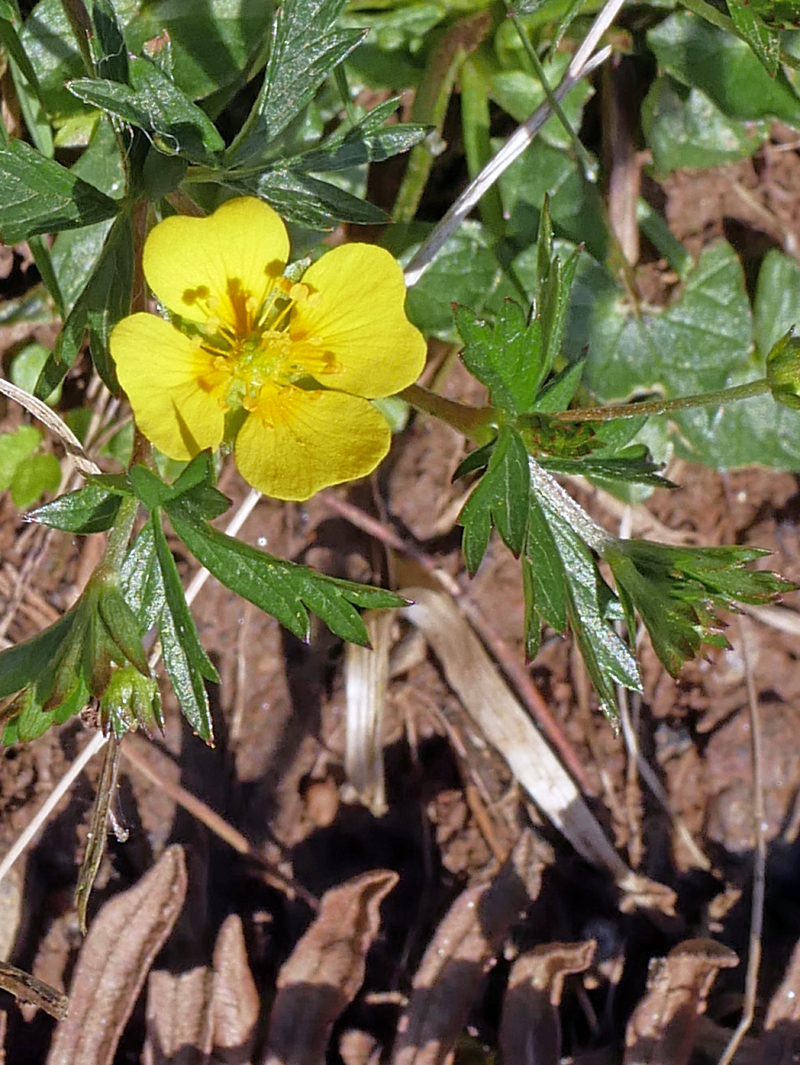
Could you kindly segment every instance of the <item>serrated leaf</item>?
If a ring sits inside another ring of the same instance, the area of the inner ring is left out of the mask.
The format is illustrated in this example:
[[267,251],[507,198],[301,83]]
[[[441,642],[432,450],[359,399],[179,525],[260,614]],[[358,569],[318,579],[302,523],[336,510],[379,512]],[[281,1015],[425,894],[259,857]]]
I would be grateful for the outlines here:
[[64,377],[75,360],[82,344],[84,335],[88,329],[90,349],[94,365],[106,386],[113,394],[119,391],[115,368],[108,351],[108,337],[115,324],[129,312],[134,268],[134,241],[132,221],[127,211],[116,218],[105,239],[102,251],[85,287],[70,311],[51,357],[44,366],[36,386],[36,393],[40,398],[50,393]]
[[565,600],[568,624],[577,642],[604,713],[613,722],[617,717],[615,683],[632,690],[641,691],[641,682],[635,658],[613,627],[617,599],[600,574],[591,551],[574,530],[544,501],[540,501],[542,512],[549,526],[560,557],[565,577]]
[[110,0],[92,0],[91,15],[94,33],[90,42],[93,52],[97,73],[102,78],[107,78],[119,82],[127,82],[129,69],[126,44],[113,6]]
[[346,0],[287,0],[278,8],[263,86],[257,105],[260,131],[265,143],[274,140],[278,135],[312,98],[322,81],[363,39],[363,32],[358,30],[337,30],[334,26]]
[[155,541],[152,523],[148,522],[141,530],[129,549],[121,569],[121,586],[126,600],[138,619],[144,631],[148,631],[158,620],[165,602],[164,587],[155,547]]
[[159,621],[159,633],[165,667],[182,712],[197,735],[208,743],[213,744],[213,726],[207,694],[202,676],[189,660],[179,635],[177,625],[166,603],[162,609]]
[[771,77],[775,76],[779,68],[780,56],[780,38],[777,30],[767,26],[748,1],[742,0],[727,0],[727,6],[735,26],[750,46],[764,68]]
[[406,151],[422,140],[426,134],[426,127],[416,124],[400,123],[384,127],[383,123],[399,107],[399,101],[394,97],[370,111],[354,126],[342,133],[336,133],[319,146],[291,160],[292,166],[306,172],[338,170],[384,160]]
[[553,534],[541,508],[532,495],[529,507],[529,525],[522,558],[525,607],[526,654],[531,661],[535,658],[539,645],[539,634],[542,621],[556,632],[563,633],[567,627],[567,611],[565,594],[566,578],[563,565]]
[[183,155],[193,162],[203,165],[214,165],[216,154],[224,148],[224,141],[207,115],[187,98],[165,73],[154,62],[144,58],[135,58],[130,62],[129,73],[130,85],[106,79],[78,79],[68,83],[68,88],[78,99],[117,117],[127,124],[140,128],[150,136],[158,149],[170,155]]
[[462,509],[458,520],[464,529],[462,549],[469,573],[476,573],[488,545],[493,523],[509,548],[517,557],[522,550],[527,522],[530,485],[527,450],[519,434],[509,426],[504,426],[500,431],[486,471]]
[[342,600],[359,606],[372,607],[403,605],[400,598],[384,591],[327,577],[308,568],[275,558],[216,530],[204,523],[185,496],[165,503],[165,509],[176,533],[191,552],[221,583],[273,616],[283,625],[301,639],[308,639],[309,621],[306,605],[314,610],[335,634],[362,644],[367,643],[366,632],[354,624],[352,614],[336,600]]
[[518,303],[507,299],[499,310],[493,326],[461,305],[455,309],[455,321],[463,341],[462,360],[469,371],[489,389],[492,404],[514,414],[530,410],[546,370],[543,362],[541,346],[541,322],[536,318],[529,320],[528,315]]
[[117,203],[52,160],[46,158],[27,144],[14,139],[0,148],[0,240],[9,245],[16,244],[34,235],[85,226],[114,216],[120,207]]
[[89,484],[76,491],[69,493],[39,507],[27,515],[27,520],[72,533],[87,534],[108,531],[114,524],[122,498],[95,484]]
[[214,683],[219,683],[219,676],[201,644],[193,618],[189,609],[175,561],[168,546],[162,525],[160,512],[154,511],[149,519],[152,526],[155,547],[161,573],[167,608],[171,616],[175,635],[179,641],[184,655],[190,666],[208,680]]
[[267,202],[285,219],[314,230],[332,229],[341,222],[349,222],[357,224],[384,224],[389,218],[382,209],[345,191],[330,183],[293,170],[276,169],[268,171],[260,176],[250,190]]

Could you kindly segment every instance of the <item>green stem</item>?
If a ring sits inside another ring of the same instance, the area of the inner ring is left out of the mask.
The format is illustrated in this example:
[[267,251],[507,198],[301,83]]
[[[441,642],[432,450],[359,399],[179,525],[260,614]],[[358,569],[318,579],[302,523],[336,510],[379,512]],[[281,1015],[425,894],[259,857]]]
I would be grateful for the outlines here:
[[543,65],[518,16],[508,0],[504,0],[504,6],[514,25],[536,75],[541,84],[549,104],[562,125],[582,166],[586,179],[591,182],[596,181],[597,166],[573,129],[547,78]]
[[495,435],[498,426],[504,417],[503,412],[490,406],[480,407],[473,407],[445,398],[418,385],[413,384],[398,394],[417,410],[437,417],[453,428],[482,445]]
[[621,418],[631,418],[643,415],[655,415],[697,407],[727,404],[770,392],[771,388],[768,380],[764,378],[726,389],[667,400],[661,400],[564,411],[551,415],[554,419],[571,422],[600,421],[609,421]]

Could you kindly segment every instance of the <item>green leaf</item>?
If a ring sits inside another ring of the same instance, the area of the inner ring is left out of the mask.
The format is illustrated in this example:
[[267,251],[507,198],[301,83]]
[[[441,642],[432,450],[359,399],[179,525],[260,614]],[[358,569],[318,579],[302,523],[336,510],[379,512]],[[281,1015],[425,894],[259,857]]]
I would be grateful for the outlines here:
[[737,602],[764,604],[774,601],[780,593],[795,589],[795,585],[767,571],[746,570],[744,566],[769,552],[732,546],[708,548],[686,548],[636,540],[609,542],[602,556],[611,568],[624,606],[630,630],[634,628],[634,610],[638,612],[651,637],[657,655],[669,672],[676,677],[686,659],[695,656],[704,642],[726,645],[717,620],[710,611],[712,607],[735,609]]
[[97,73],[100,77],[123,83],[128,81],[129,71],[127,51],[123,35],[113,6],[110,0],[92,0],[91,9],[91,16],[94,32],[90,45],[93,50]]
[[800,129],[800,99],[782,69],[772,78],[746,42],[687,11],[677,11],[648,32],[647,40],[658,61],[660,68],[677,80],[703,91],[729,117],[748,120],[766,118],[778,118],[790,125]]
[[566,410],[574,397],[582,376],[584,369],[585,360],[581,359],[573,363],[551,379],[537,397],[533,408],[535,412],[544,413],[556,413]]
[[108,635],[117,651],[124,658],[115,657],[121,665],[126,661],[131,663],[142,675],[147,677],[151,675],[146,655],[142,646],[143,631],[140,627],[138,619],[126,601],[121,590],[112,583],[106,581],[100,589],[97,604],[98,613]]
[[293,170],[275,169],[262,173],[254,183],[241,185],[242,191],[249,192],[268,202],[285,219],[313,230],[333,229],[341,221],[363,224],[383,224],[389,219],[384,211],[365,200],[361,199],[330,183]]
[[29,513],[26,519],[51,527],[78,534],[87,534],[106,531],[114,525],[122,498],[95,484],[87,484],[83,488],[59,497]]
[[509,426],[502,426],[489,461],[488,468],[463,507],[458,520],[464,529],[462,549],[469,573],[476,572],[488,546],[492,524],[496,526],[503,540],[512,552],[518,556],[523,547],[527,523],[530,482],[527,451],[520,435]]
[[161,611],[159,623],[159,633],[164,664],[183,714],[198,736],[213,745],[213,724],[207,694],[201,673],[192,666],[180,637],[178,625],[166,604]]
[[74,619],[68,614],[40,633],[25,642],[17,644],[0,652],[0,699],[6,698],[35,682],[42,672],[43,664],[54,660],[60,647],[68,635]]
[[[459,337],[454,325],[452,305],[457,303],[471,308],[476,315],[490,314],[499,309],[505,297],[518,297],[518,292],[509,282],[492,249],[492,242],[479,223],[467,220],[446,243],[432,264],[408,293],[406,308],[409,319],[424,333],[452,343],[459,343]],[[390,227],[383,244],[395,254],[403,250],[396,245],[402,238],[404,226]],[[404,250],[403,258],[408,260],[416,247]]]
[[55,161],[47,159],[27,144],[14,140],[0,147],[0,238],[5,244],[13,245],[33,235],[84,226],[112,217],[118,212],[119,205],[89,184],[76,177]]
[[369,644],[367,632],[360,618],[348,610],[341,601],[366,608],[375,608],[404,605],[402,598],[386,591],[331,578],[304,567],[275,558],[214,529],[201,520],[191,503],[184,496],[167,502],[164,506],[176,533],[195,557],[224,585],[272,615],[299,638],[307,639],[309,630],[308,606],[338,635],[362,645]]
[[620,616],[618,601],[600,574],[591,551],[575,531],[541,498],[539,503],[557,549],[564,575],[564,599],[568,623],[580,650],[604,713],[609,720],[615,721],[617,717],[615,685],[620,684],[631,690],[641,691],[641,683],[635,659],[627,646],[615,630],[613,622]]
[[116,81],[95,79],[81,79],[70,82],[68,88],[79,99],[141,129],[151,137],[157,148],[166,154],[180,154],[201,165],[214,165],[216,154],[224,148],[224,142],[213,124],[203,111],[189,100],[157,65],[148,59],[136,58],[130,61],[130,86]]
[[13,503],[20,509],[26,509],[44,494],[57,491],[61,481],[61,467],[57,458],[51,454],[35,454],[26,459],[17,467],[11,486],[11,495]]
[[335,29],[337,18],[344,5],[344,0],[285,0],[278,9],[273,32],[272,43],[263,86],[255,108],[259,118],[257,137],[264,143],[274,140],[310,100],[324,79],[356,46],[363,38],[363,31]]
[[536,276],[536,243],[543,201],[548,197],[553,226],[557,234],[576,245],[583,244],[592,255],[602,262],[608,253],[609,241],[603,201],[597,186],[586,181],[581,165],[569,152],[539,143],[538,139],[501,176],[499,183],[506,224],[505,235],[521,253],[514,262],[515,271],[519,263],[524,271],[522,277],[533,293],[533,280]]
[[523,587],[525,607],[525,632],[526,654],[529,661],[533,661],[539,651],[542,622],[559,634],[567,630],[566,575],[554,536],[540,506],[535,497],[531,496],[529,507],[529,522],[522,562]]
[[161,572],[155,546],[155,539],[152,522],[148,522],[143,527],[129,549],[121,570],[121,586],[126,600],[141,624],[143,631],[147,631],[157,622],[165,603],[165,594]]
[[[623,291],[602,268],[581,257],[569,312],[565,348],[568,357],[580,357],[589,351],[583,383],[603,402],[626,399],[650,390],[671,398],[716,390],[764,376],[764,354],[754,352],[752,318],[740,261],[728,243],[721,242],[704,249],[679,295],[662,314],[642,313],[637,318]],[[742,402],[670,413],[669,422],[676,454],[715,467],[730,468],[755,463],[788,469],[800,469],[800,426],[797,413],[775,404],[770,396],[764,395]]]
[[168,546],[161,522],[161,516],[157,510],[151,514],[150,522],[153,528],[154,541],[163,583],[167,608],[171,614],[175,635],[179,641],[184,655],[190,666],[208,680],[214,683],[219,683],[219,675],[203,648],[192,616],[186,601],[185,595],[175,561]]
[[111,392],[119,392],[115,368],[108,349],[108,339],[115,324],[129,312],[134,268],[134,237],[131,217],[126,211],[117,217],[107,235],[99,258],[86,285],[69,313],[52,356],[43,369],[36,387],[36,394],[41,398],[50,393],[64,377],[75,360],[82,344],[84,335],[88,329],[91,355],[96,369]]
[[0,434],[0,491],[5,491],[10,487],[16,472],[21,463],[31,455],[41,442],[42,436],[38,429],[30,425],[21,425],[15,432]]
[[751,5],[749,0],[727,0],[727,5],[733,22],[770,76],[774,77],[778,73],[780,57],[780,38],[777,30],[768,27]]
[[[240,82],[253,56],[262,49],[271,22],[273,7],[262,0],[206,0],[202,3],[186,3],[173,0],[150,0],[146,3],[128,4],[132,16],[125,26],[124,32],[129,51],[140,55],[146,42],[168,32],[174,81],[189,98],[197,100],[225,88],[234,87]],[[120,4],[115,0],[115,6],[120,12]]]
[[83,75],[86,71],[66,14],[60,0],[43,0],[37,4],[26,20],[20,35],[21,42],[36,72],[48,112],[52,115],[73,115],[81,110],[80,105],[64,88],[64,83],[69,79]]
[[642,122],[647,144],[652,149],[655,169],[661,177],[683,168],[698,169],[716,166],[750,156],[763,144],[770,132],[767,121],[751,122],[727,117],[701,89],[687,87],[663,74],[654,81],[642,106]]
[[400,123],[382,128],[375,128],[376,121],[382,122],[397,109],[398,103],[397,99],[390,99],[370,112],[354,126],[343,133],[332,136],[321,145],[291,160],[291,165],[296,169],[306,172],[339,170],[384,160],[406,151],[424,139],[427,130],[424,126],[410,123]]
[[455,312],[456,325],[464,343],[462,359],[468,370],[489,389],[492,404],[514,414],[530,410],[545,372],[541,348],[541,321],[537,318],[531,320],[519,304],[507,299],[499,310],[493,326],[464,307],[458,307]]
[[763,259],[757,281],[754,305],[754,323],[757,350],[764,355],[768,354],[779,340],[793,327],[800,323],[800,266],[794,258],[775,249],[770,249]]

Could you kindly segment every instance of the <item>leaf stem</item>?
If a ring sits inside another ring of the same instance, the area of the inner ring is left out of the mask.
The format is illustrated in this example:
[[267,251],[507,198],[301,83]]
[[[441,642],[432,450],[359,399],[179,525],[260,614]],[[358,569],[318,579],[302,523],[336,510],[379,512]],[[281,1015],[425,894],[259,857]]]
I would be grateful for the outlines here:
[[667,400],[658,400],[563,411],[550,415],[557,420],[571,422],[600,421],[609,421],[621,418],[631,418],[643,415],[655,415],[697,407],[727,404],[771,392],[771,388],[768,380],[765,378],[725,389]]
[[466,436],[481,444],[485,443],[494,436],[498,427],[504,419],[504,413],[496,408],[490,406],[474,407],[443,397],[421,386],[414,384],[400,392],[399,396],[417,410],[435,416]]

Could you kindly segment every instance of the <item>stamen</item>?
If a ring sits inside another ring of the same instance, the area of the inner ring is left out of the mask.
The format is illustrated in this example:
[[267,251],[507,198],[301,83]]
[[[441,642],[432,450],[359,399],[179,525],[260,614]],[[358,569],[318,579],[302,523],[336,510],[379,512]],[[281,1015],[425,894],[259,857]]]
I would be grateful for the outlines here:
[[310,291],[307,285],[301,283],[297,283],[292,285],[289,291],[290,300],[291,299],[296,302],[301,302],[308,299]]
[[213,335],[219,332],[221,324],[221,319],[217,316],[213,315],[208,317],[202,327],[204,331],[207,335]]

